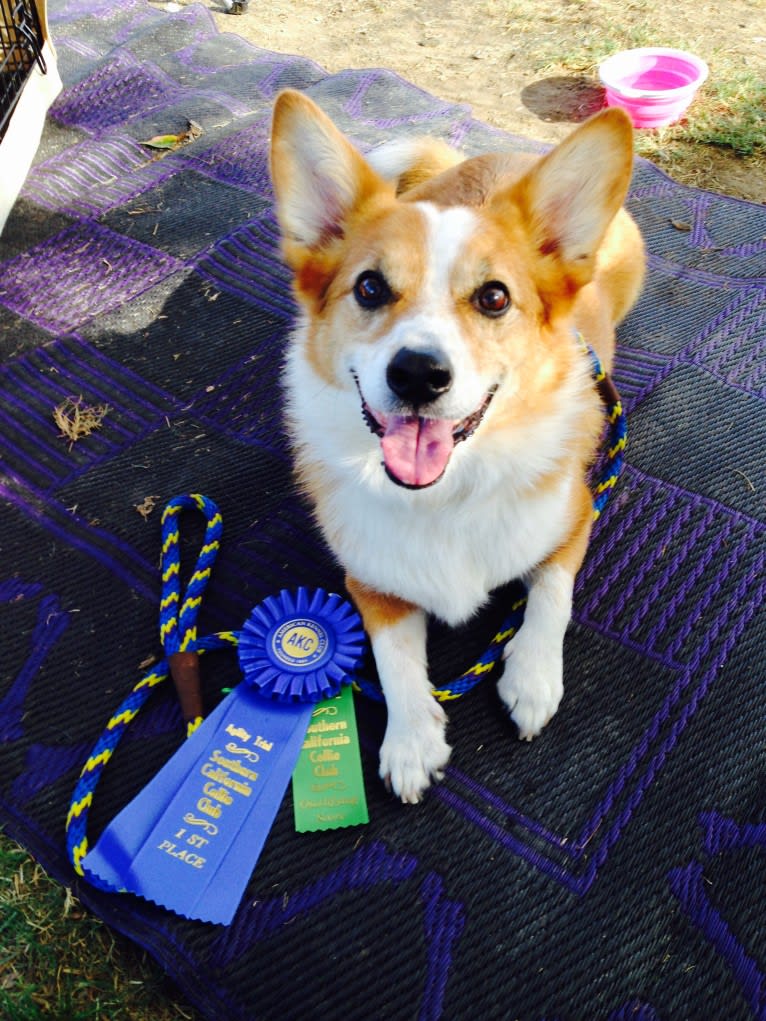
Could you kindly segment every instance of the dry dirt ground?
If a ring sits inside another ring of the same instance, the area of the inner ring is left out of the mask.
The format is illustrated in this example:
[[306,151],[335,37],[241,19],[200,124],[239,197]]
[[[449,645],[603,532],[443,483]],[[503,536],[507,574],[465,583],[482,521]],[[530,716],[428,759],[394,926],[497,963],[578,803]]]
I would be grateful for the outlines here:
[[[723,62],[766,78],[766,1],[760,0],[599,0],[432,0],[426,3],[392,0],[253,0],[240,17],[224,12],[224,0],[203,0],[214,16],[220,30],[236,32],[262,48],[307,56],[329,71],[366,67],[386,67],[444,99],[470,104],[477,118],[513,133],[553,143],[602,102],[592,65],[581,73],[572,72],[572,56],[584,53],[598,59],[599,46],[609,41],[626,48],[647,37],[647,24],[657,45],[682,39],[710,64],[712,78]],[[766,159],[737,157],[728,150],[698,144],[694,158],[696,177],[690,178],[686,170],[676,176],[698,186],[766,203]],[[566,62],[567,72],[555,69]],[[662,167],[673,175],[673,166]]]

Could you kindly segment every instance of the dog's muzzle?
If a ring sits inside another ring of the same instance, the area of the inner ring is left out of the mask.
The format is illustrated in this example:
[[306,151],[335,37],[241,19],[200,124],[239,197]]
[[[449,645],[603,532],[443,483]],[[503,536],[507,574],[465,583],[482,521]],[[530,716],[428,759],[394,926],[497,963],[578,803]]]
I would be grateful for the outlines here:
[[459,421],[416,415],[385,414],[373,410],[364,399],[357,377],[353,375],[362,403],[362,413],[369,430],[380,439],[385,471],[393,482],[405,488],[420,489],[433,485],[443,477],[455,445],[471,437],[481,423],[497,389],[497,383],[488,391],[480,405],[469,415]]

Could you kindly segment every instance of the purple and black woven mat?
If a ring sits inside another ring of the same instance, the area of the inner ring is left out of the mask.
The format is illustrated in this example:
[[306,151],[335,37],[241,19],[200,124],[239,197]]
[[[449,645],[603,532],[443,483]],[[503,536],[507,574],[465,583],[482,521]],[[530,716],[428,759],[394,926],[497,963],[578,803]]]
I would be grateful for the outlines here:
[[[536,150],[536,145],[505,137],[383,70],[328,75],[308,60],[259,51],[233,35],[219,35],[201,6],[168,15],[139,0],[54,0],[49,15],[65,88],[54,106],[35,165],[0,243],[0,549],[0,821],[93,911],[154,953],[205,1017],[230,1021],[297,1021],[310,1017],[599,1021],[766,1018],[766,621],[763,608],[766,499],[766,209],[677,186],[648,164],[637,163],[630,205],[648,240],[651,273],[642,300],[622,329],[615,377],[629,412],[631,435],[626,471],[600,522],[580,580],[566,652],[566,694],[559,713],[538,741],[520,744],[488,681],[449,706],[455,749],[446,777],[417,808],[400,806],[376,780],[376,750],[384,723],[382,707],[361,698],[358,704],[371,820],[366,828],[295,835],[288,794],[234,923],[228,928],[188,922],[129,895],[107,895],[75,880],[64,854],[64,822],[78,770],[111,713],[158,649],[159,508],[176,493],[203,492],[219,503],[224,519],[224,544],[200,623],[200,633],[238,627],[262,596],[299,583],[335,587],[340,580],[293,490],[280,418],[279,363],[293,308],[278,246],[265,161],[271,101],[283,85],[306,89],[363,148],[388,137],[429,131],[474,152],[501,145]],[[131,728],[99,787],[90,821],[92,839],[156,771],[182,739],[181,719],[170,691],[158,692]],[[496,605],[464,633],[433,635],[437,681],[453,678],[486,646],[503,605]],[[69,396],[110,409],[99,429],[71,446],[57,435],[52,410]],[[160,158],[139,143],[157,134],[183,131],[191,119],[204,129],[198,140]],[[233,658],[221,652],[206,662],[205,689],[211,705],[236,674]],[[183,539],[193,556],[202,528],[190,518]]]

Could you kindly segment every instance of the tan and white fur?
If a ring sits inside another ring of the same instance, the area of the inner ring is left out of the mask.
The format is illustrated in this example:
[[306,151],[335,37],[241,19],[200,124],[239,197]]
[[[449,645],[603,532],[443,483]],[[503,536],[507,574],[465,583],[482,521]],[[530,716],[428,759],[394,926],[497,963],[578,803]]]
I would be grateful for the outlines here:
[[555,714],[563,693],[563,639],[570,616],[574,580],[589,542],[593,503],[584,478],[601,436],[603,413],[578,333],[592,345],[607,370],[612,366],[615,325],[634,303],[643,281],[644,255],[639,231],[622,206],[632,171],[632,137],[629,119],[617,109],[597,114],[541,159],[503,153],[465,159],[441,142],[419,139],[386,144],[365,159],[311,100],[289,90],[277,98],[273,122],[271,166],[285,259],[293,272],[300,317],[289,346],[286,367],[287,414],[298,474],[327,541],[346,572],[347,585],[370,637],[389,717],[380,755],[380,775],[404,802],[416,802],[447,764],[446,715],[431,692],[426,655],[426,620],[429,613],[454,626],[467,620],[486,602],[492,590],[517,577],[529,585],[525,622],[506,653],[498,690],[522,737],[531,740]]

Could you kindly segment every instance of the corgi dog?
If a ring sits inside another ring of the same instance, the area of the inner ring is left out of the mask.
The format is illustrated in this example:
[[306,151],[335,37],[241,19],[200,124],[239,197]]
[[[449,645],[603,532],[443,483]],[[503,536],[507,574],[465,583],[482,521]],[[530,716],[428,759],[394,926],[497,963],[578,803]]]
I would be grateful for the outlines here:
[[524,624],[506,650],[498,692],[524,740],[536,736],[553,716],[563,695],[563,640],[570,617],[574,580],[586,552],[592,520],[592,497],[585,478],[599,445],[604,419],[583,337],[608,371],[613,359],[615,326],[633,305],[642,285],[645,260],[641,233],[622,206],[632,173],[632,128],[624,112],[610,108],[589,119],[543,158],[501,153],[465,158],[442,142],[420,138],[386,143],[365,158],[308,97],[291,89],[278,95],[272,117],[271,169],[283,254],[292,272],[300,315],[286,355],[286,415],[299,479],[329,545],[346,573],[346,583],[369,636],[387,708],[387,725],[380,753],[380,776],[403,802],[416,803],[449,761],[445,713],[432,694],[426,659],[427,614],[455,626],[473,616],[494,589],[515,578],[525,579],[528,595]]

